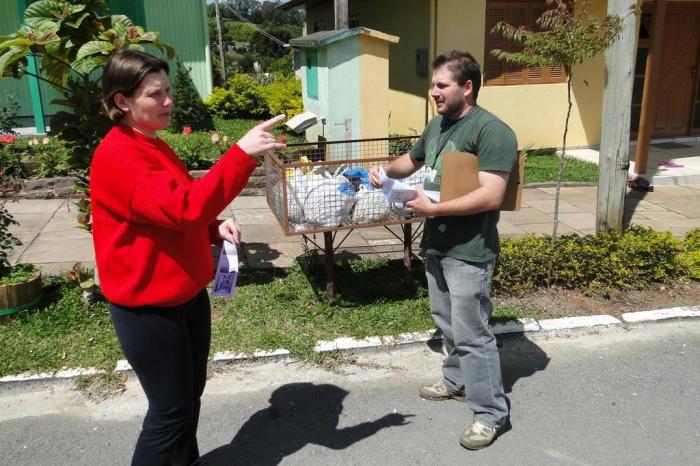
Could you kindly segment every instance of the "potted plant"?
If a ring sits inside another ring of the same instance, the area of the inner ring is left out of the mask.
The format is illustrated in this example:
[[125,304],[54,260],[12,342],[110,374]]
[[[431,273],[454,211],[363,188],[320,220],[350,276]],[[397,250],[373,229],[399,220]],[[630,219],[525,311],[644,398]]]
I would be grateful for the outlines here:
[[[32,307],[40,301],[42,293],[41,275],[38,269],[31,264],[19,264],[12,266],[9,261],[8,254],[15,246],[21,245],[21,241],[9,231],[10,225],[17,225],[16,221],[7,209],[6,202],[16,193],[18,186],[12,179],[6,176],[0,168],[0,316],[5,316],[23,311]],[[5,135],[4,140],[0,144],[11,144],[13,135]]]

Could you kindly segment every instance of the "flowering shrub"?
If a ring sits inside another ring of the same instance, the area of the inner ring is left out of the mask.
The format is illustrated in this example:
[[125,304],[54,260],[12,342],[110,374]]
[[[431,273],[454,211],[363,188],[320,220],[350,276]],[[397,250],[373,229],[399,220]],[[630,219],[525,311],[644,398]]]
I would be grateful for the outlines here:
[[159,136],[166,142],[189,169],[200,170],[210,168],[218,159],[230,146],[227,136],[220,137],[218,133],[211,134],[204,132],[192,132],[184,133],[182,134],[173,134],[166,132],[162,132]]
[[11,135],[0,136],[0,162],[6,175],[16,178],[36,178],[60,176],[67,175],[70,169],[68,150],[62,142],[55,138],[44,137],[40,139],[36,138],[16,138]]

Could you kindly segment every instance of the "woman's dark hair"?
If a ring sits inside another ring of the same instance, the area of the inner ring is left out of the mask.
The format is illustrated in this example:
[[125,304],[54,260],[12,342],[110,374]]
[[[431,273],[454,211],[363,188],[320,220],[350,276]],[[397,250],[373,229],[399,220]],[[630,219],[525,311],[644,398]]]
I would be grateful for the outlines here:
[[112,121],[120,122],[124,116],[123,112],[114,101],[115,94],[120,93],[128,97],[132,95],[148,74],[163,71],[169,74],[169,66],[164,60],[145,53],[133,50],[122,50],[113,55],[105,67],[102,78],[102,102],[107,114]]
[[467,52],[452,50],[451,52],[443,54],[435,58],[432,65],[434,70],[446,64],[448,70],[452,73],[454,79],[460,86],[464,86],[467,81],[472,81],[473,95],[476,102],[481,85],[482,76],[479,64],[473,56]]

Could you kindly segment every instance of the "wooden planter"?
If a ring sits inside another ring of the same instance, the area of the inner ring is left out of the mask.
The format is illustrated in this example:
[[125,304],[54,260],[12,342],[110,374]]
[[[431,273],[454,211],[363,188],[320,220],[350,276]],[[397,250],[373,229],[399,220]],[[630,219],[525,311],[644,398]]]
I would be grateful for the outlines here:
[[0,316],[14,314],[28,309],[34,306],[40,301],[42,293],[42,285],[41,274],[40,273],[26,281],[8,285],[0,285]]

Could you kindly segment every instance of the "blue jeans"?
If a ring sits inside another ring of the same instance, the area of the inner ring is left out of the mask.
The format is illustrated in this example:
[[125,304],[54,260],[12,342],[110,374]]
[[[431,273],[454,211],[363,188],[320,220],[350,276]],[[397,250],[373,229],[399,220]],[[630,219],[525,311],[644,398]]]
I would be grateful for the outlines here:
[[486,425],[498,428],[504,426],[508,417],[508,405],[503,386],[499,356],[496,339],[489,327],[489,320],[494,306],[489,295],[495,260],[482,263],[469,262],[441,256],[427,255],[425,263],[432,317],[442,332],[447,355],[443,363],[443,374],[445,387],[452,392],[466,392],[466,399],[474,414],[474,419]]

